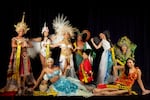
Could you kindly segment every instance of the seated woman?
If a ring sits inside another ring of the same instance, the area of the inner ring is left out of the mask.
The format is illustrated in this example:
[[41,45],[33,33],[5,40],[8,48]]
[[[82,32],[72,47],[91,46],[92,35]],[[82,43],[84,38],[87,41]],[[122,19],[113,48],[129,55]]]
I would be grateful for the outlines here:
[[[41,81],[43,77],[42,85],[41,83],[40,88],[40,90],[44,91],[46,94],[47,95],[51,95],[52,91],[53,93],[55,92],[57,96],[83,96],[88,97],[93,95],[91,91],[90,93],[84,86],[84,85],[81,84],[79,80],[71,77],[65,77],[65,74],[63,77],[60,67],[52,65],[54,64],[54,60],[52,58],[48,58],[47,61],[47,67],[43,69],[36,83],[32,89],[33,91],[36,88]],[[43,93],[41,92],[40,91],[39,94],[35,91],[34,91],[33,95],[43,95],[41,94],[40,93]],[[51,83],[49,86],[47,83],[49,79]]]
[[106,85],[99,84],[93,91],[94,95],[113,95],[111,96],[116,95],[123,95],[125,93],[129,93],[129,94],[131,93],[131,89],[136,79],[138,83],[140,88],[141,88],[142,92],[142,95],[145,95],[150,93],[150,90],[146,89],[145,88],[142,81],[141,76],[141,70],[139,69],[140,68],[135,66],[135,62],[134,59],[130,58],[128,58],[126,62],[125,67],[119,66],[115,66],[114,69],[114,75],[118,69],[122,69],[122,71],[121,76],[118,77],[113,85],[108,85],[104,84]]

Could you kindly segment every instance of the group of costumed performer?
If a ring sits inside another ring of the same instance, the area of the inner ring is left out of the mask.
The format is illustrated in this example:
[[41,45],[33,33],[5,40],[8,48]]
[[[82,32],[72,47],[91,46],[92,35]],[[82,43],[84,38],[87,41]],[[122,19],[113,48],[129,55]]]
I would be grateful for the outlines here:
[[85,49],[90,49],[90,53],[88,57],[90,61],[90,62],[92,65],[93,67],[93,61],[96,56],[96,54],[92,48],[89,44],[88,41],[90,38],[91,34],[89,30],[84,29],[84,31],[83,29],[81,33],[78,29],[75,40],[73,43],[74,51],[74,59],[75,65],[77,72],[79,69],[80,63],[82,62],[83,58],[82,53],[83,55],[83,51],[87,50]]

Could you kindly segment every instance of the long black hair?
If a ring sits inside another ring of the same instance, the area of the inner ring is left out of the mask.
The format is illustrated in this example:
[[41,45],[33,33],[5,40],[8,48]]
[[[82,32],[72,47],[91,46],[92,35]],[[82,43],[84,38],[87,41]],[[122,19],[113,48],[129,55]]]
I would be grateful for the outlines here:
[[131,58],[129,58],[126,60],[125,67],[125,72],[124,72],[127,77],[129,73],[129,66],[128,68],[127,62],[128,60],[132,60],[133,62],[134,63],[135,63],[135,59]]
[[112,48],[113,44],[110,38],[110,31],[109,30],[105,30],[104,32],[103,30],[103,34],[105,34],[107,40],[110,44]]

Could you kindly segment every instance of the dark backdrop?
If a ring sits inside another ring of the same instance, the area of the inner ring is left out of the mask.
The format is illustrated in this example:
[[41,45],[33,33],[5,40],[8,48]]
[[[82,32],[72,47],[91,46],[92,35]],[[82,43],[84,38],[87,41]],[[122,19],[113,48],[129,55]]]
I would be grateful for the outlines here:
[[[41,1],[28,1],[28,0],[15,2],[6,0],[6,2],[1,4],[1,5],[5,6],[0,8],[0,54],[0,86],[4,86],[6,79],[6,73],[9,60],[9,58],[11,50],[11,38],[16,35],[15,29],[13,25],[18,23],[16,22],[21,21],[22,16],[22,12],[25,11],[26,13],[25,20],[29,27],[30,27],[30,31],[27,34],[27,36],[32,37],[40,36],[41,28],[43,27],[43,23],[46,21],[50,30],[50,33],[53,33],[54,31],[52,27],[52,21],[58,13],[63,13],[70,21],[72,25],[80,29],[80,30],[85,29],[89,29],[91,32],[91,36],[97,36],[99,32],[101,32],[105,30],[106,29],[110,30],[111,39],[113,43],[116,43],[119,38],[124,35],[127,35],[133,42],[137,44],[137,48],[135,52],[136,62],[136,64],[141,68],[143,75],[142,73],[142,78],[144,83],[147,87],[150,86],[150,62],[149,58],[150,54],[149,44],[150,40],[149,33],[149,10],[147,6],[143,4],[138,5],[140,6],[134,6],[137,4],[130,5],[129,7],[128,3],[124,5],[123,1],[119,3],[121,5],[108,3],[109,1],[105,3],[100,2],[94,2],[93,0],[84,2],[84,3],[79,2],[71,0],[67,2],[65,1],[46,2],[45,0]],[[38,73],[40,72],[39,68],[41,68],[37,66],[33,68],[34,72]],[[10,4],[9,6],[7,5]]]

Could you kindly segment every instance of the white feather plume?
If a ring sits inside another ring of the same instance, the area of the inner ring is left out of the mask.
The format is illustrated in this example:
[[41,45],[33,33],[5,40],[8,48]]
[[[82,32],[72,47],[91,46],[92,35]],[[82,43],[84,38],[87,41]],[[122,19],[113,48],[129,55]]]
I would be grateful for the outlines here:
[[53,41],[53,43],[57,43],[63,39],[63,33],[67,33],[66,32],[70,33],[71,37],[74,36],[74,32],[75,28],[71,27],[73,26],[71,25],[69,20],[67,20],[67,17],[62,14],[63,15],[58,14],[58,16],[54,19],[52,24],[55,31],[55,35],[56,37]]
[[33,46],[32,48],[28,48],[27,51],[29,56],[34,59],[37,55],[39,53],[40,53],[41,48],[40,43],[40,42],[31,41],[31,42]]

